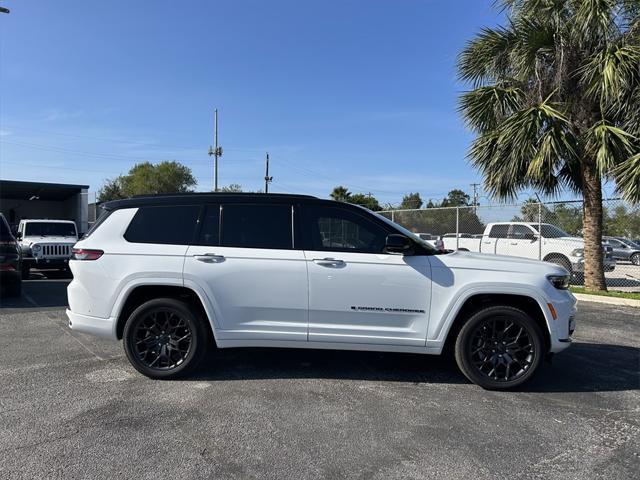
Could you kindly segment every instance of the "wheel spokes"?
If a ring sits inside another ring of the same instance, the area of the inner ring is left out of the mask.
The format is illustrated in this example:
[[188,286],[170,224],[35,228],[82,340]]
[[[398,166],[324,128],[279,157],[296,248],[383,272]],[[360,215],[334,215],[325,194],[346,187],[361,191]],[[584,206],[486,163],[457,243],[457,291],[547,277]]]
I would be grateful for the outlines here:
[[530,367],[536,354],[532,338],[526,328],[517,322],[506,319],[492,318],[486,320],[476,328],[472,335],[470,346],[470,353],[472,362],[479,372],[493,380],[502,382],[514,380],[524,374]]
[[134,352],[139,361],[148,367],[163,370],[174,368],[185,360],[190,350],[192,341],[192,333],[186,320],[173,311],[166,309],[159,309],[150,312],[140,320],[134,330],[133,337]]

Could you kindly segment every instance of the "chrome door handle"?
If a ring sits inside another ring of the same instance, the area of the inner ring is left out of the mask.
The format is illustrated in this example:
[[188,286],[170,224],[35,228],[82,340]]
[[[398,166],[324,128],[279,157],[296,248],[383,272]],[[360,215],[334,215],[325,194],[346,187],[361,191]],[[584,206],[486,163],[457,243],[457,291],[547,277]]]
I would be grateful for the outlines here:
[[516,242],[510,242],[510,245],[518,245],[518,243]]
[[195,259],[202,262],[207,263],[219,263],[224,261],[225,259],[226,258],[222,255],[217,255],[213,253],[204,253],[206,254],[198,255],[194,255]]
[[346,264],[343,260],[331,258],[324,258],[322,259],[313,259],[313,262],[319,265],[326,266],[343,266]]

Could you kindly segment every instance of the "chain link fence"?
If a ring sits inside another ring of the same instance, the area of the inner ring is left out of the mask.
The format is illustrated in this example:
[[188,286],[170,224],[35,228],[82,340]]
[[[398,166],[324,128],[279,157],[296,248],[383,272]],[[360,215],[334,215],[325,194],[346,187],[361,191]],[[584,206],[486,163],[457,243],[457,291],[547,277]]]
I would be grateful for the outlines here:
[[[441,245],[446,249],[488,253],[544,260],[562,265],[572,272],[572,283],[578,285],[583,283],[582,201],[568,201],[564,202],[539,203],[529,202],[511,205],[447,207],[412,210],[390,210],[379,213],[410,230],[435,245]],[[604,200],[604,246],[605,252],[604,267],[607,284],[610,289],[640,293],[640,207],[631,205],[619,199]]]

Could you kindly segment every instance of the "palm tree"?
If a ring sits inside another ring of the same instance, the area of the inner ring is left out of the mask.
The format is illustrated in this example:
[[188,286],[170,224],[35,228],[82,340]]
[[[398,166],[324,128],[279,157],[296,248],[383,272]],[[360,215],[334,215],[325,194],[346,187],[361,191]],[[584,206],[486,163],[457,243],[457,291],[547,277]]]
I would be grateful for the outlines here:
[[346,202],[350,199],[351,195],[351,191],[350,193],[347,187],[341,186],[336,186],[330,194],[330,196],[333,200],[338,201]]
[[601,244],[603,217],[601,181],[608,179],[614,180],[620,193],[633,202],[640,201],[640,3],[636,0],[501,0],[507,16],[507,26],[484,29],[466,45],[459,58],[459,76],[474,88],[460,96],[460,109],[469,127],[477,133],[468,154],[472,164],[482,171],[487,190],[499,199],[513,199],[521,189],[532,188],[553,196],[566,187],[582,195],[585,249],[585,287],[605,291]]

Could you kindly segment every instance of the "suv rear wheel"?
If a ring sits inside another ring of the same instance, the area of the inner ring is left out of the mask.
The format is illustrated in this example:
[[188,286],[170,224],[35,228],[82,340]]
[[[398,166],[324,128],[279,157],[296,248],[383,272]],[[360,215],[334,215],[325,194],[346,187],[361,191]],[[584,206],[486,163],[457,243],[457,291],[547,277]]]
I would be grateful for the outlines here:
[[123,333],[123,340],[125,352],[131,364],[141,373],[151,378],[163,379],[178,378],[193,370],[203,358],[208,348],[209,336],[201,315],[185,302],[170,298],[161,298],[147,301],[134,310],[126,322]]
[[492,306],[474,313],[464,325],[457,336],[455,347],[455,356],[458,366],[467,378],[485,389],[502,390],[513,388],[529,380],[538,368],[545,353],[543,337],[539,327],[531,317],[521,310],[508,306]]

